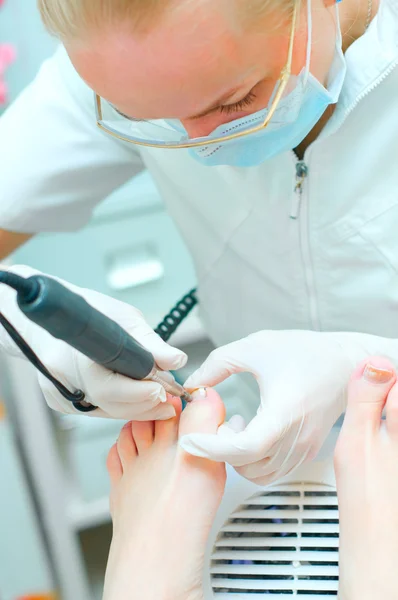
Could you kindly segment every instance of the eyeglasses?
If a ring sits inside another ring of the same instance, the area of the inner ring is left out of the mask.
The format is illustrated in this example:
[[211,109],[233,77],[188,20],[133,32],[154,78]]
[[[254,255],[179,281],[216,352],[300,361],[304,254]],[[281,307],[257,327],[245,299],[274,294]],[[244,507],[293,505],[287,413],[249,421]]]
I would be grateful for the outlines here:
[[137,145],[155,148],[172,149],[195,148],[218,144],[237,139],[261,131],[267,127],[285,93],[291,74],[294,41],[297,25],[299,9],[302,0],[296,0],[293,13],[289,42],[287,61],[281,72],[271,99],[270,105],[266,115],[258,124],[240,131],[228,132],[221,136],[211,135],[190,139],[180,122],[176,120],[141,120],[128,117],[120,113],[111,105],[102,99],[99,95],[95,94],[95,106],[97,126],[106,133],[120,140]]

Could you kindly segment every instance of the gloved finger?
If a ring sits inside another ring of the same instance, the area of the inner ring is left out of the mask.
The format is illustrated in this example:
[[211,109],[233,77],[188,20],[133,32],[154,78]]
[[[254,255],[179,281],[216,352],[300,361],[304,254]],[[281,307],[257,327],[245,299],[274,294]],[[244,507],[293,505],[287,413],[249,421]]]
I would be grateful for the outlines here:
[[148,421],[167,420],[176,416],[176,413],[174,407],[168,403],[158,405],[149,410],[142,408],[142,412],[133,411],[133,406],[126,403],[117,403],[117,402],[86,414],[89,416],[109,418],[120,420],[133,421]]
[[283,438],[283,440],[279,440],[275,445],[269,448],[267,456],[255,462],[238,467],[235,469],[239,474],[251,481],[257,481],[258,478],[263,478],[277,472],[282,472],[291,460],[293,448],[289,442],[289,439]]
[[188,378],[184,385],[188,389],[192,389],[203,386],[214,386],[222,382],[232,375],[241,372],[251,372],[256,378],[258,374],[245,360],[248,342],[246,337],[246,339],[224,346],[213,351],[200,367]]
[[[264,473],[270,459],[268,457],[255,462],[240,466],[235,466],[236,472],[243,477],[251,481],[255,481],[256,482],[269,476],[269,472]],[[259,485],[263,485],[261,482]],[[272,474],[274,471],[272,469]]]
[[[286,448],[279,442],[276,447],[269,451],[269,455],[258,461],[238,467],[236,467],[236,471],[243,477],[249,480],[257,483],[259,480],[264,481],[269,477],[274,476],[282,477],[289,468],[291,457],[287,458]],[[259,483],[260,485],[264,485],[263,483]]]
[[312,452],[312,448],[308,448],[306,452],[301,456],[299,460],[290,462],[285,464],[283,468],[272,471],[265,475],[257,477],[248,477],[247,475],[240,473],[242,476],[256,484],[262,486],[267,486],[273,483],[291,475],[292,473],[308,460]]
[[279,434],[278,430],[264,428],[261,436],[253,438],[250,433],[249,427],[243,431],[236,433],[230,428],[221,426],[220,432],[215,435],[203,434],[192,434],[182,437],[179,442],[182,448],[189,453],[195,456],[207,458],[220,462],[226,462],[236,467],[242,466],[257,461],[266,456],[268,449],[274,445],[278,438]]
[[286,466],[299,459],[295,459],[306,452],[306,446],[303,450],[303,444],[299,441],[302,430],[302,422],[291,424],[287,431],[281,434],[280,438],[275,445],[269,448],[266,456],[261,460],[242,467],[240,474],[246,478],[252,480],[260,476],[264,477],[272,473],[284,471]]
[[143,318],[133,324],[130,330],[135,339],[143,345],[154,357],[156,363],[161,369],[166,371],[171,370],[177,370],[183,367],[187,361],[187,354],[163,341],[146,322]]
[[[147,403],[141,403],[137,405],[133,405],[125,403],[112,402],[89,412],[82,412],[75,408],[72,402],[66,400],[61,395],[57,396],[57,392],[47,396],[47,403],[50,408],[66,415],[81,415],[98,418],[103,418],[121,420],[149,421],[166,420],[175,417],[176,413],[173,405],[169,403],[159,404],[149,409]],[[93,404],[90,398],[86,398],[86,401]]]
[[261,477],[265,477],[271,473],[275,472],[276,468],[269,466],[270,461],[270,457],[266,457],[257,461],[247,464],[240,466],[236,466],[235,469],[241,476],[251,481],[254,481]]
[[248,480],[252,481],[256,480],[260,477],[264,478],[264,477],[283,469],[291,456],[293,446],[291,442],[292,436],[290,431],[283,437],[278,439],[274,445],[269,447],[266,453],[260,460],[246,464],[236,468],[237,472]]
[[138,381],[110,371],[99,365],[89,361],[85,366],[83,365],[77,368],[77,384],[86,394],[95,400],[95,404],[101,406],[107,402],[117,402],[122,403],[126,402],[131,404],[144,402],[155,405],[161,402],[166,402],[166,393],[164,389],[160,384],[147,380]]
[[285,475],[282,473],[278,471],[273,471],[273,472],[267,475],[261,476],[257,478],[250,479],[244,475],[241,475],[245,478],[259,486],[263,486],[266,487],[276,482],[281,480]]
[[[80,389],[85,392],[86,401],[104,410],[106,414],[111,415],[116,419],[120,413],[123,419],[125,413],[127,418],[139,418],[143,414],[149,414],[160,403],[166,403],[166,393],[163,387],[156,383],[144,381],[135,381],[109,371],[97,365],[93,365],[93,369],[100,372],[100,376],[86,378],[87,388],[85,389],[84,381],[78,381],[78,386],[64,380],[61,374],[52,373],[71,392]],[[38,375],[38,381],[47,403],[53,410],[57,410],[65,414],[75,414],[76,410],[71,402],[65,399],[51,382],[41,374]],[[113,408],[115,404],[124,405],[122,412]],[[167,409],[164,414],[168,414]]]
[[137,403],[120,402],[109,399],[101,404],[101,408],[114,419],[116,415],[121,415],[121,418],[128,420],[144,421],[149,420],[161,420],[171,418],[171,416],[175,416],[175,410],[171,411],[169,407],[173,408],[173,404],[168,401],[164,403],[152,404],[145,401]]

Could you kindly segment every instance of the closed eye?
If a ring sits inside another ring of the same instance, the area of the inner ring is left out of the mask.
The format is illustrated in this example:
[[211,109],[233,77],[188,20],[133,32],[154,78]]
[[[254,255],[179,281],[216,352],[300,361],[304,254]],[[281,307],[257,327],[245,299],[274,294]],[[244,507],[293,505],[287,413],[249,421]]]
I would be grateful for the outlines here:
[[231,114],[235,112],[238,112],[243,110],[249,106],[254,102],[256,98],[256,94],[251,90],[243,99],[237,102],[231,104],[220,106],[217,110],[223,114]]

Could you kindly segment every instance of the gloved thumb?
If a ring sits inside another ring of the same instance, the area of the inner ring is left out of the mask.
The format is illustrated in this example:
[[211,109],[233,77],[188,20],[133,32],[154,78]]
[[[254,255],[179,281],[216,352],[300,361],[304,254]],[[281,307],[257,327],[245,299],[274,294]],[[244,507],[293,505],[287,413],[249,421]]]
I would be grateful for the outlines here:
[[177,370],[183,367],[187,361],[187,355],[180,350],[168,344],[162,340],[146,322],[143,317],[135,327],[132,333],[137,341],[141,343],[154,357],[156,363],[161,369],[166,371],[171,370]]
[[220,426],[216,435],[206,434],[192,434],[184,436],[180,439],[180,446],[187,452],[193,455],[219,462],[227,462],[236,468],[259,460],[264,457],[268,449],[274,445],[279,433],[278,429],[271,424],[267,427],[258,416],[245,428],[244,418],[235,415],[230,422]]

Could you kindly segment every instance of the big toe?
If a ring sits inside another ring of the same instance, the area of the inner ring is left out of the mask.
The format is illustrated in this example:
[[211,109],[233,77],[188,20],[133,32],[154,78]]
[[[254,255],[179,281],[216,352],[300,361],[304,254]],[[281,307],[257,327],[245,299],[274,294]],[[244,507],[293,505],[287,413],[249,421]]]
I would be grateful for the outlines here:
[[358,367],[354,373],[349,386],[348,393],[348,403],[345,420],[345,426],[351,426],[355,427],[357,432],[362,429],[375,429],[379,428],[383,410],[389,393],[396,380],[396,374],[393,366],[387,359],[375,357],[369,359]]
[[213,434],[217,433],[218,427],[225,421],[225,408],[222,399],[216,391],[210,388],[201,388],[192,394],[193,400],[186,408],[181,416],[179,428],[179,438],[192,433],[204,433]]

